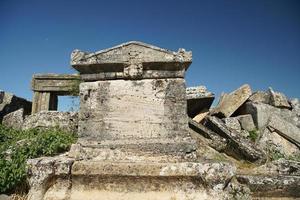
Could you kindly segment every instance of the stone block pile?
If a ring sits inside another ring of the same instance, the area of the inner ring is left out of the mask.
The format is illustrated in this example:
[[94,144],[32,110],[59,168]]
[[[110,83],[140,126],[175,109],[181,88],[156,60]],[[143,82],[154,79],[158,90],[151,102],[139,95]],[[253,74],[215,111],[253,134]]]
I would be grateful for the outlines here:
[[300,169],[300,124],[299,99],[288,99],[283,93],[277,92],[270,88],[266,91],[262,91],[252,92],[250,86],[246,84],[236,90],[228,94],[222,94],[218,103],[215,107],[201,107],[205,112],[200,112],[194,116],[189,116],[189,126],[193,132],[199,133],[196,136],[201,143],[209,146],[218,152],[226,156],[226,158],[233,159],[238,169],[235,177],[238,183],[247,186],[250,190],[253,197],[280,197],[293,198],[300,197],[300,177],[298,172]]

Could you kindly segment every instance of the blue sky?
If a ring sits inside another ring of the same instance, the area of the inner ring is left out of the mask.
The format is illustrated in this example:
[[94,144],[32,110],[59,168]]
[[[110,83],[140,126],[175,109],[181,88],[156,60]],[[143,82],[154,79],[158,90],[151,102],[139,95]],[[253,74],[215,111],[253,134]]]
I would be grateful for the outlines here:
[[[300,1],[296,0],[196,0],[192,1],[158,0],[147,1],[137,0],[106,0],[102,1],[62,0],[28,0],[24,1],[0,0],[0,89],[11,92],[31,100],[30,81],[33,73],[76,73],[69,65],[70,55],[73,49],[80,49],[86,51],[95,51],[110,47],[131,40],[138,40],[175,51],[180,48],[193,51],[193,63],[186,74],[187,86],[204,85],[218,96],[222,91],[229,92],[245,83],[249,83],[253,90],[266,90],[270,85],[275,90],[284,92],[289,97],[300,97]],[[60,108],[65,110],[69,101],[63,99]]]

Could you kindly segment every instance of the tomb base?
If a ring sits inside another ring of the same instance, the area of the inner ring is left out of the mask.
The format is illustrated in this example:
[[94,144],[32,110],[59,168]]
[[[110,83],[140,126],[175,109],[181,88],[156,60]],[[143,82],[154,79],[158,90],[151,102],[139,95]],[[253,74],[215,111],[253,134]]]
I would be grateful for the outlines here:
[[31,188],[29,196],[29,200],[64,200],[68,199],[73,200],[96,200],[100,199],[125,200],[143,199],[176,200],[213,199],[225,199],[227,194],[222,190],[234,174],[234,170],[229,163],[216,163],[204,162],[200,163],[192,162],[144,162],[146,161],[134,162],[124,161],[120,162],[99,160],[75,160],[60,156],[61,157],[43,158],[28,161],[33,163],[32,174],[30,180]]

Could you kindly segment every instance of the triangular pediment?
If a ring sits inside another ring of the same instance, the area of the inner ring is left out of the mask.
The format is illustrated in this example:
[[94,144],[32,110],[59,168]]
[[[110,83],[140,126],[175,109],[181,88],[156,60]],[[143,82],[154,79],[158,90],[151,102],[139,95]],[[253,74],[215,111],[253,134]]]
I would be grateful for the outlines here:
[[186,62],[191,62],[191,52],[187,52],[183,49],[179,49],[178,52],[175,52],[144,43],[136,41],[133,41],[125,43],[110,48],[98,51],[94,53],[89,53],[78,50],[73,51],[71,58],[71,65],[75,66],[78,65],[113,64],[114,63],[118,64],[122,63],[126,63],[132,60],[138,60],[143,63],[148,63],[155,62],[159,63],[170,62],[177,62],[181,63]]

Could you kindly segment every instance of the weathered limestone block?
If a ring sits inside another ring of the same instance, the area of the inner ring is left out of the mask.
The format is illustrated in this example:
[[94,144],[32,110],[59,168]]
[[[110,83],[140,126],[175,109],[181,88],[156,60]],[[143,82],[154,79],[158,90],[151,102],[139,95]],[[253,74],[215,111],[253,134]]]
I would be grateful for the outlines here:
[[22,108],[24,109],[24,114],[27,115],[31,113],[31,102],[7,92],[2,93],[2,99],[0,96],[0,122],[2,122],[3,117],[7,114]]
[[24,114],[24,109],[22,108],[18,110],[10,113],[4,116],[3,119],[2,124],[8,127],[10,127],[16,129],[21,129],[23,124],[25,115]]
[[24,123],[22,128],[25,130],[27,129],[36,128],[59,128],[65,131],[70,132],[76,133],[77,132],[78,122],[78,113],[76,112],[68,112],[48,111],[41,111],[41,112],[33,114],[25,118]]
[[[79,118],[79,142],[85,146],[98,145],[104,145],[110,143],[124,145],[135,144],[140,142],[144,143],[154,141],[158,139],[169,140],[180,143],[186,136],[188,126],[186,112],[185,84],[183,79],[151,79],[147,80],[139,80],[129,81],[125,80],[103,81],[81,83],[80,88],[80,94],[81,102]],[[124,144],[127,139],[130,144]]]
[[269,120],[268,126],[275,130],[276,132],[291,142],[296,144],[296,145],[300,146],[300,129],[296,126],[283,119],[277,115],[272,115]]
[[252,92],[250,87],[247,83],[236,90],[232,92],[229,94],[223,94],[220,99],[218,105],[211,111],[211,115],[213,115],[221,117],[229,117],[251,96]]
[[228,128],[232,129],[240,133],[242,131],[241,126],[238,119],[234,117],[227,117],[229,118],[224,118],[222,119],[223,121],[227,127]]
[[294,144],[290,142],[286,139],[274,131],[270,131],[267,127],[260,138],[258,144],[262,149],[264,149],[270,159],[276,159],[279,157],[292,157],[296,156],[300,154],[300,149]]
[[236,117],[240,124],[242,129],[248,131],[252,131],[256,129],[256,127],[253,120],[252,116],[249,114],[245,114],[247,115],[241,115]]
[[74,200],[81,199],[97,199],[100,197],[104,199],[169,199],[191,200],[206,199],[225,199],[228,194],[222,190],[235,174],[236,168],[229,163],[221,162],[216,163],[212,162],[200,163],[189,162],[173,163],[164,163],[154,162],[150,163],[136,162],[104,162],[92,160],[88,161],[74,161],[69,159],[65,160],[56,157],[53,159],[37,159],[29,161],[32,171],[36,176],[30,176],[30,183],[33,189],[29,193],[29,200],[52,199],[70,199]]
[[[53,157],[44,157],[33,159],[27,160],[29,180],[30,190],[28,196],[28,200],[40,200],[47,199],[45,195],[48,189],[53,185],[53,181],[57,181],[59,177],[68,179],[71,174],[71,169],[74,159],[68,157],[63,155],[59,156]],[[65,192],[66,192],[71,185],[67,184],[63,187],[59,188]],[[62,192],[60,194],[63,198],[67,198],[67,194]],[[62,199],[62,197],[58,198],[53,199]],[[69,183],[71,181],[66,181]]]
[[270,94],[271,93],[262,91],[259,91],[255,92],[250,96],[248,100],[255,103],[261,103],[270,104]]
[[215,97],[214,98],[214,94],[208,91],[207,90],[205,86],[200,86],[196,87],[192,87],[186,88],[187,102],[188,116],[192,118],[196,117],[197,114],[199,116],[196,118],[197,122],[199,122],[203,119],[201,114],[206,113],[207,113],[209,109],[212,104]]
[[300,177],[298,176],[282,176],[280,175],[276,176],[272,176],[261,174],[257,174],[259,175],[237,175],[237,180],[241,183],[248,186],[253,194],[254,198],[258,197],[263,198],[271,197],[278,198],[299,198],[300,196]]
[[229,130],[226,126],[222,121],[223,120],[216,118],[218,117],[211,116],[207,117],[205,122],[205,126],[217,133],[221,136],[229,140],[228,150],[226,150],[226,153],[238,159],[244,159],[253,162],[261,163],[265,162],[266,158],[264,152],[260,149],[253,143],[243,137],[237,132],[233,130]]
[[239,115],[251,114],[254,122],[257,128],[258,129],[263,131],[266,127],[268,123],[270,116],[274,115],[274,114],[278,115],[282,118],[297,126],[300,126],[300,119],[296,112],[292,112],[291,110],[278,108],[262,103],[257,103],[247,102],[237,111]]
[[270,104],[276,107],[282,108],[286,108],[290,109],[291,107],[291,106],[288,101],[288,100],[284,94],[279,92],[275,92],[271,89],[273,88],[269,88],[270,98]]

